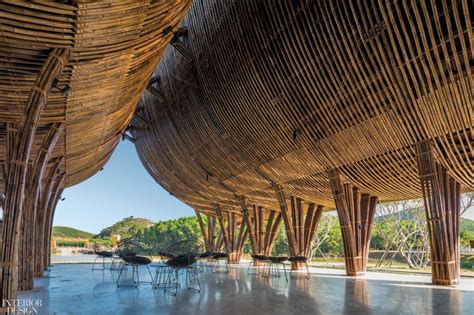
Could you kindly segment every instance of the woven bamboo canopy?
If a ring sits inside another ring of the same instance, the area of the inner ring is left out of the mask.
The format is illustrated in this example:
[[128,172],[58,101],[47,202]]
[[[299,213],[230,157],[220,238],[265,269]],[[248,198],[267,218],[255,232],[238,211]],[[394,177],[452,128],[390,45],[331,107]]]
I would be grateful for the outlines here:
[[[0,2],[0,193],[2,197],[3,217],[1,224],[0,263],[0,294],[3,299],[16,299],[17,291],[32,289],[34,278],[41,276],[50,263],[50,244],[53,218],[56,206],[64,189],[88,178],[100,170],[109,158],[133,116],[138,102],[166,46],[171,40],[190,4],[190,0],[108,1],[7,1]],[[0,307],[0,313],[6,312],[5,307]]]
[[137,103],[165,47],[172,38],[172,33],[164,30],[176,28],[188,8],[190,1],[185,0],[151,1],[74,1],[74,5],[58,2],[1,1],[0,6],[0,57],[0,164],[0,193],[5,192],[4,177],[8,130],[15,132],[15,125],[20,122],[32,87],[52,48],[68,48],[69,60],[51,90],[39,120],[30,160],[34,161],[41,145],[48,132],[47,126],[54,123],[64,123],[64,130],[51,156],[49,166],[51,167],[56,158],[64,156],[64,160],[60,167],[65,174],[64,188],[87,179],[101,169],[108,159],[133,115]]
[[382,201],[388,201],[422,197],[414,144],[431,139],[436,159],[465,190],[473,190],[473,46],[472,9],[466,0],[447,3],[440,1],[236,1],[195,1],[182,24],[188,32],[175,38],[175,45],[168,48],[155,73],[159,80],[143,97],[138,118],[132,121],[135,146],[146,169],[165,189],[197,210],[212,213],[216,203],[232,211],[239,208],[238,196],[244,196],[251,203],[275,210],[279,209],[273,185],[278,184],[288,193],[331,209],[335,206],[327,171],[337,168],[343,179]]

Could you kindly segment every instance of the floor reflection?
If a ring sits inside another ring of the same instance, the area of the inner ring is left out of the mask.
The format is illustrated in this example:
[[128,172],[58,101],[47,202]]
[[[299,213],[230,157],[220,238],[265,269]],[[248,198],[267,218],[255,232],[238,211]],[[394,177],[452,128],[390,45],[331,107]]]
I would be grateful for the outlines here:
[[[119,314],[176,314],[180,313],[219,314],[242,314],[246,315],[267,314],[446,314],[468,314],[474,307],[474,291],[465,291],[426,285],[407,276],[404,281],[395,281],[393,273],[388,280],[388,275],[379,274],[376,276],[372,273],[368,279],[359,279],[349,278],[336,274],[330,275],[330,270],[319,269],[309,281],[304,276],[291,278],[286,281],[284,277],[267,279],[260,275],[247,275],[246,264],[238,268],[232,267],[230,274],[214,274],[207,270],[199,275],[203,290],[199,293],[188,290],[183,285],[175,298],[160,290],[153,290],[149,284],[142,284],[137,288],[123,287],[117,288],[115,284],[116,275],[107,270],[91,272],[90,265],[57,265],[51,272],[51,277],[41,279],[35,282],[35,290],[20,293],[20,298],[42,299],[44,308],[40,314],[65,314],[69,313],[90,314],[96,313]],[[147,270],[141,270],[145,280]],[[465,282],[464,288],[469,287]]]
[[363,279],[347,279],[345,282],[344,305],[344,311],[347,313],[353,312],[355,309],[360,312],[366,314],[373,314],[369,306],[370,304],[370,296],[369,291],[368,284],[367,280]]
[[[474,311],[474,310],[468,308],[463,310],[463,306],[461,295],[458,290],[450,290],[441,294],[440,295],[440,290],[433,289],[432,292],[432,296],[431,298],[433,314],[439,315],[444,314],[448,311],[450,315],[455,315],[466,314]],[[471,296],[471,299],[474,299],[474,296]]]

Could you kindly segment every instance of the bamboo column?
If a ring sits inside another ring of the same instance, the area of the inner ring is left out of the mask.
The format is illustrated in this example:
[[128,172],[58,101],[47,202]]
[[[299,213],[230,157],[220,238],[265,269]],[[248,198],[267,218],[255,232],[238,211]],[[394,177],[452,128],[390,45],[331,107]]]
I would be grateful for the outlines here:
[[445,168],[435,161],[431,141],[424,141],[416,144],[417,161],[427,220],[430,237],[431,247],[431,257],[432,279],[433,284],[448,285],[458,284],[460,275],[459,229],[461,186],[447,172]]
[[49,131],[44,139],[31,171],[29,173],[27,185],[26,194],[30,198],[26,198],[21,229],[22,230],[19,257],[19,277],[18,290],[28,290],[33,289],[35,244],[38,242],[35,238],[35,231],[39,221],[36,220],[36,215],[40,192],[40,187],[49,158],[64,128],[63,123],[53,123]]
[[[300,198],[295,198],[294,196],[290,196],[290,208],[288,208],[286,196],[281,186],[275,184],[274,187],[279,204],[288,240],[290,255],[293,256],[303,256],[309,259],[311,255],[311,249],[316,233],[317,227],[323,211],[323,206],[317,206],[313,203],[308,203],[306,215],[304,215],[303,208],[303,200]],[[292,262],[292,270],[298,270],[303,268],[303,262]]]
[[59,172],[61,166],[64,160],[64,157],[58,157],[52,161],[52,165],[48,175],[47,175],[45,183],[43,184],[38,206],[36,220],[35,238],[36,242],[35,251],[35,277],[40,277],[45,269],[44,262],[45,260],[44,255],[46,254],[44,241],[45,243],[46,218],[48,210],[47,210],[50,198],[53,198],[55,194],[54,190],[57,177],[60,175]]
[[328,175],[332,191],[334,197],[342,233],[345,257],[346,270],[347,276],[355,276],[362,275],[366,272],[370,241],[371,229],[378,198],[367,194],[361,194],[358,189],[347,183],[343,185],[337,169],[328,171]]
[[45,225],[43,245],[43,267],[45,272],[47,270],[51,262],[51,251],[50,253],[51,245],[52,223],[53,223],[54,215],[57,204],[62,194],[63,190],[62,188],[64,184],[65,177],[65,173],[61,173],[56,180],[55,184],[53,188],[53,193],[48,202],[45,220]]
[[15,299],[17,295],[18,283],[18,258],[20,226],[24,208],[24,199],[26,184],[26,178],[31,150],[40,116],[47,100],[53,81],[61,72],[69,58],[69,53],[68,49],[60,48],[53,48],[50,53],[38,75],[26,104],[24,114],[23,114],[15,132],[14,145],[9,148],[7,163],[7,173],[5,187],[5,200],[3,235],[3,242],[0,255],[0,289],[3,299]]
[[[3,194],[0,194],[0,209],[3,213],[4,207],[4,203],[5,199]],[[3,225],[3,220],[1,220],[0,223],[0,235],[2,235]],[[3,239],[4,238],[0,237],[0,248],[2,248]]]
[[215,208],[216,216],[218,220],[222,234],[225,248],[228,255],[228,262],[234,264],[238,264],[240,261],[243,252],[243,248],[248,235],[248,227],[245,220],[241,216],[234,212],[228,211],[222,211],[219,205],[216,205]]
[[[240,202],[243,219],[246,223],[248,230],[248,236],[251,242],[252,254],[270,256],[282,218],[281,212],[275,211],[266,211],[260,206],[253,205],[252,212],[248,210],[245,200],[241,197]],[[266,212],[268,212],[268,216],[265,216]]]
[[[0,209],[3,213],[3,211],[5,204],[5,196],[2,194],[0,194]],[[3,225],[3,220],[0,220],[0,235],[2,235]],[[4,238],[0,237],[0,248],[2,248],[3,239]]]
[[[206,252],[212,252],[210,253],[218,252],[222,237],[216,236],[216,218],[206,213],[200,213],[199,211],[195,210],[196,215],[201,231],[204,241],[205,248]],[[204,215],[206,218],[205,223],[202,216]],[[223,234],[218,234],[221,235]]]

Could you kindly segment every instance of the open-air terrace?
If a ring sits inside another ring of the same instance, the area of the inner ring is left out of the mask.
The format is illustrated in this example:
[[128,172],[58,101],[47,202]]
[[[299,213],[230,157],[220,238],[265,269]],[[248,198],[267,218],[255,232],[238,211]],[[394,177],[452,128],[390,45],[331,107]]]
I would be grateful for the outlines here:
[[[144,314],[167,313],[226,314],[338,314],[342,313],[407,314],[474,314],[474,153],[474,25],[473,0],[75,0],[0,0],[0,314]],[[67,261],[93,254],[94,264],[55,264],[56,255]],[[334,269],[315,264],[322,260],[338,265]],[[245,259],[252,259],[252,273],[248,274]]]
[[[474,280],[462,278],[457,288],[431,285],[430,275],[396,274],[369,272],[362,278],[347,277],[343,270],[311,268],[311,277],[309,281],[301,271],[287,282],[282,274],[280,278],[274,277],[268,279],[262,275],[247,274],[248,261],[239,265],[230,267],[230,273],[213,273],[207,267],[199,276],[201,287],[200,293],[189,290],[183,285],[175,297],[168,294],[162,289],[153,289],[150,284],[140,284],[138,288],[130,287],[116,287],[118,271],[102,270],[91,270],[91,264],[63,264],[53,265],[45,277],[35,281],[35,289],[20,294],[20,298],[43,301],[39,309],[41,314],[289,314],[468,314],[474,307]],[[140,269],[140,280],[151,281],[146,269]],[[180,279],[184,283],[184,275]]]

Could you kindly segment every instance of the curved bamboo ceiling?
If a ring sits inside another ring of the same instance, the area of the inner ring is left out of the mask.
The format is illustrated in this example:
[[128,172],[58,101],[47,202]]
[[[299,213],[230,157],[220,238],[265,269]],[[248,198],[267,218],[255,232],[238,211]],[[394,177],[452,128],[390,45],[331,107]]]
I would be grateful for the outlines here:
[[335,207],[326,172],[337,167],[345,179],[383,201],[421,197],[420,187],[415,158],[414,144],[425,139],[433,139],[436,157],[465,189],[473,190],[473,97],[473,38],[472,3],[466,0],[452,2],[438,1],[236,1],[196,0],[183,23],[189,32],[174,46],[168,48],[156,71],[160,78],[153,93],[146,92],[142,100],[141,118],[133,121],[137,150],[147,170],[169,192],[198,210],[210,210],[216,202],[230,208],[238,206],[236,196],[244,195],[253,203],[274,209],[278,207],[272,183],[281,184],[285,190],[306,200],[330,207]]
[[[41,127],[54,122],[65,122],[65,132],[55,148],[53,157],[65,156],[63,170],[66,174],[66,186],[71,186],[90,177],[105,164],[130,120],[141,95],[165,47],[173,36],[169,29],[176,29],[192,0],[96,1],[69,1],[59,2],[47,1],[35,2],[6,0],[0,3],[0,163],[6,160],[6,131],[13,129],[20,119],[33,84],[52,47],[70,48],[70,60],[59,78],[57,88],[52,89],[40,119],[40,123],[32,153],[41,143],[48,129]],[[70,93],[65,97],[59,89],[70,87]],[[0,176],[0,192],[4,191],[3,176]]]

